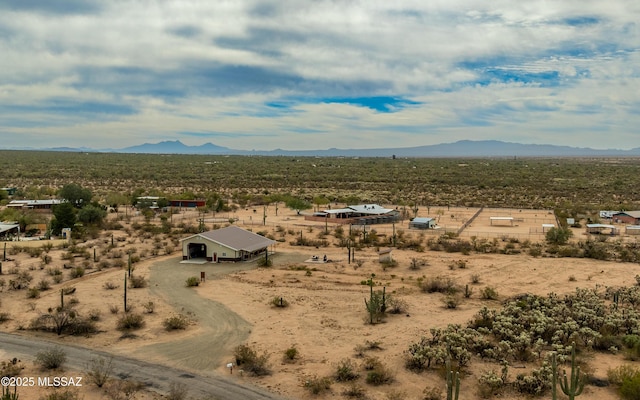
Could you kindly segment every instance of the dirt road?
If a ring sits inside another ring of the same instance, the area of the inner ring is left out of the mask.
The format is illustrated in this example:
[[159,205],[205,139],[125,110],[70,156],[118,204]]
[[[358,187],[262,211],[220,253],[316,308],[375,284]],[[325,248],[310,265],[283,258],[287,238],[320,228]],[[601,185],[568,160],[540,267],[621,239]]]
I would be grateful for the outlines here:
[[231,353],[234,347],[242,343],[248,338],[251,328],[250,324],[221,304],[200,297],[193,288],[186,287],[185,282],[191,276],[200,277],[200,271],[206,271],[207,280],[204,284],[205,290],[215,290],[215,280],[222,275],[240,270],[255,268],[255,263],[213,264],[181,264],[179,257],[154,264],[151,268],[149,283],[152,293],[163,298],[180,313],[191,316],[196,320],[199,331],[197,335],[180,340],[179,344],[172,341],[144,346],[138,349],[134,354],[137,358],[145,359],[161,357],[177,367],[198,371],[212,371],[223,364],[234,360],[221,358]]
[[[64,344],[60,344],[47,340],[4,333],[0,333],[0,348],[6,356],[22,358],[27,357],[34,358],[38,352],[57,346],[65,352],[67,357],[66,366],[77,371],[84,371],[91,360],[101,357],[111,358],[115,374],[119,377],[143,382],[147,388],[162,394],[167,394],[171,382],[185,383],[189,395],[196,398],[218,399],[223,400],[264,399],[283,400],[283,398],[259,388],[240,382],[236,382],[216,374],[196,374],[175,368],[116,355],[112,355],[102,352],[80,347]],[[83,384],[89,385],[89,381]]]

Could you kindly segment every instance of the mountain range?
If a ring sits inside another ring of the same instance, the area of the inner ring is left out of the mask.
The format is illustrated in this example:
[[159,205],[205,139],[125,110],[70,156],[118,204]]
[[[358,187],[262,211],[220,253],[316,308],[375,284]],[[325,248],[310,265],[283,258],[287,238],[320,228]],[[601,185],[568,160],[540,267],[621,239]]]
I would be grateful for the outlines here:
[[[479,141],[463,140],[452,143],[399,148],[359,149],[342,149],[334,148],[322,150],[287,150],[279,149],[264,151],[255,151],[238,150],[207,143],[196,146],[189,146],[177,141],[164,141],[156,143],[149,143],[118,149],[110,149],[72,148],[66,147],[37,149],[49,151],[133,153],[156,154],[190,154],[213,155],[248,155],[281,156],[356,157],[426,157],[430,158],[443,157],[587,157],[591,156],[600,157],[640,157],[640,146],[629,150],[613,149],[598,149],[563,146],[513,143],[494,140],[485,140]],[[37,150],[31,148],[22,150]]]

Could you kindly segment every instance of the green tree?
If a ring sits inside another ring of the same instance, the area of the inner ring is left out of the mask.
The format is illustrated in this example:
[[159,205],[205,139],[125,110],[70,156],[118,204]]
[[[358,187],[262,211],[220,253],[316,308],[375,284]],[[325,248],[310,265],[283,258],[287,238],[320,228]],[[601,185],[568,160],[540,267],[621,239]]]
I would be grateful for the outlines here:
[[77,220],[85,224],[94,225],[100,225],[106,215],[106,211],[100,207],[92,204],[91,204],[84,207],[78,211]]
[[568,228],[564,227],[557,227],[559,228],[554,227],[549,230],[546,234],[546,239],[547,243],[560,245],[568,243],[569,238],[573,235],[572,231]]
[[118,206],[128,204],[129,200],[127,196],[123,194],[115,192],[110,192],[112,193],[107,194],[105,200],[107,204],[117,210]]
[[54,217],[51,222],[51,226],[52,234],[56,235],[60,234],[63,228],[72,228],[75,224],[77,220],[74,208],[71,203],[62,203],[53,207],[53,211]]
[[77,208],[80,208],[90,203],[92,196],[91,190],[83,188],[79,185],[71,183],[64,186],[59,192],[59,196],[67,201]]
[[285,202],[286,206],[291,209],[295,210],[299,215],[302,210],[304,210],[312,208],[312,205],[307,201],[303,199],[294,197],[289,197]]

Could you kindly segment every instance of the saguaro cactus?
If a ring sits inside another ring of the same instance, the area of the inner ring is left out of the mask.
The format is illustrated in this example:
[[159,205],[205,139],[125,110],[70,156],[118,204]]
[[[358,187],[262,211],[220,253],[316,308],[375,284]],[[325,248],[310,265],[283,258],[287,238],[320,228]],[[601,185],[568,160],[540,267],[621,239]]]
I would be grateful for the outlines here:
[[563,377],[560,381],[560,386],[564,394],[568,396],[569,400],[573,400],[582,393],[585,385],[585,381],[583,375],[581,374],[580,367],[576,365],[575,356],[575,343],[572,344],[571,363],[571,368],[570,379],[568,379],[566,371],[564,369],[562,372]]
[[10,387],[8,387],[2,386],[2,395],[0,398],[0,400],[18,400],[19,396],[17,393],[17,386],[14,386],[13,394],[12,392],[11,394]]
[[446,366],[447,369],[446,378],[447,400],[458,400],[460,388],[460,382],[459,371],[454,373],[451,366],[450,361],[447,361]]
[[[561,389],[564,394],[568,396],[570,400],[573,400],[581,394],[585,385],[585,381],[583,375],[581,374],[580,367],[576,365],[575,356],[575,343],[572,344],[571,367],[570,379],[564,369],[562,372],[562,378],[559,382]],[[552,356],[552,400],[557,400],[558,369],[557,364],[556,353],[554,352]]]

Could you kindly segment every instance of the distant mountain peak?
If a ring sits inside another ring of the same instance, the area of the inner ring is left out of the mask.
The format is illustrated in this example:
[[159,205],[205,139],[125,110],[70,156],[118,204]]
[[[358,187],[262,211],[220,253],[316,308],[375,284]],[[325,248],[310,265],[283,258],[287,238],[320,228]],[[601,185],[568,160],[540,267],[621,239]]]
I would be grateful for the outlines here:
[[[167,140],[156,143],[149,143],[118,149],[104,149],[100,150],[84,148],[70,148],[66,147],[39,149],[50,151],[103,152],[161,154],[246,155],[283,156],[302,157],[306,156],[327,157],[403,157],[418,158],[422,157],[435,158],[486,157],[640,157],[640,147],[629,150],[611,149],[604,150],[544,144],[525,144],[492,140],[470,140],[466,139],[450,143],[403,148],[347,149],[332,148],[323,150],[286,150],[280,149],[260,151],[253,150],[249,151],[233,149],[216,145],[210,142],[195,146],[186,145],[179,140]],[[22,150],[39,150],[32,148],[26,148]]]

